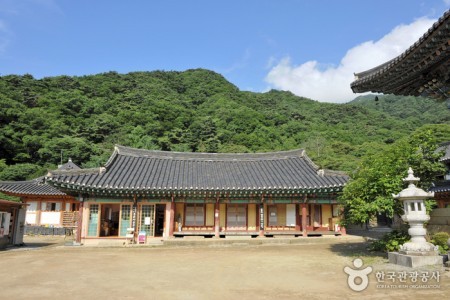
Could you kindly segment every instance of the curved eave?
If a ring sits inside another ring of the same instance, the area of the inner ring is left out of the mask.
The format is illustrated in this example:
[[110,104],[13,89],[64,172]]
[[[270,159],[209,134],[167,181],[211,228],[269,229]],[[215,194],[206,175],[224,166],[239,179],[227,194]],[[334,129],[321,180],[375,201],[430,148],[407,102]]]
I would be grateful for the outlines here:
[[434,194],[439,193],[449,193],[450,191],[450,186],[446,186],[448,187],[439,187],[431,188],[430,191],[436,193]]
[[72,196],[65,194],[44,194],[24,193],[19,193],[9,192],[1,191],[4,193],[8,195],[13,196],[24,198],[38,198],[57,199],[64,199],[73,198]]
[[8,195],[20,197],[42,197],[63,198],[68,196],[57,189],[45,184],[39,185],[32,181],[27,182],[2,182],[0,185],[0,191]]
[[231,197],[242,196],[246,197],[257,196],[264,196],[268,195],[273,196],[292,196],[299,195],[322,194],[333,194],[342,191],[344,185],[336,185],[324,187],[307,187],[303,188],[297,187],[256,188],[222,189],[219,188],[215,189],[187,189],[165,188],[154,189],[130,188],[113,188],[93,187],[67,183],[54,183],[53,184],[63,190],[74,193],[82,193],[100,195],[130,196],[133,195],[144,197],[152,197],[165,196],[169,197],[173,196],[180,197],[205,197],[209,198],[214,197],[222,197],[227,196]]
[[397,57],[381,65],[369,70],[355,74],[356,80],[351,83],[351,88],[355,93],[372,92],[388,94],[407,95],[419,96],[419,95],[439,97],[448,97],[448,60],[450,53],[450,11],[446,11],[442,17],[415,43],[403,53]]

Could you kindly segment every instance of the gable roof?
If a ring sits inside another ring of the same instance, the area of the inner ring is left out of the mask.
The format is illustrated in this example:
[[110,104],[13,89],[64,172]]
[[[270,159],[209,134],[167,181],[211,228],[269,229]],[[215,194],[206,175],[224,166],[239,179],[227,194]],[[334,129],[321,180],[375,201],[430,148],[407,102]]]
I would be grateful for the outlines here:
[[60,165],[58,165],[58,170],[77,170],[82,169],[79,166],[74,163],[73,162],[71,158],[69,158],[67,163]]
[[267,153],[244,153],[236,154],[202,153],[187,153],[159,151],[136,149],[117,145],[113,153],[104,168],[70,171],[57,170],[50,173],[46,180],[50,183],[64,190],[75,190],[101,194],[110,194],[114,193],[123,194],[164,192],[168,193],[204,191],[213,191],[233,193],[239,191],[250,191],[257,193],[280,191],[300,191],[326,189],[339,191],[349,179],[344,173],[321,170],[309,159],[304,150],[297,150]]

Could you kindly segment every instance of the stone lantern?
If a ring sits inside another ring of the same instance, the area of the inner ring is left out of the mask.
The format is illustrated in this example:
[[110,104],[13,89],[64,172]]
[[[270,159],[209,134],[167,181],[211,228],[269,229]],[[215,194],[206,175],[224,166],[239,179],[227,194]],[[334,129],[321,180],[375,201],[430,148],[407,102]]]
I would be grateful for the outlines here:
[[399,252],[389,252],[389,262],[410,267],[416,267],[426,265],[443,264],[443,259],[438,254],[438,247],[426,241],[426,229],[423,224],[431,218],[426,212],[425,199],[431,198],[435,195],[416,187],[416,183],[420,181],[420,178],[414,177],[413,170],[409,168],[408,173],[408,177],[402,180],[409,183],[408,188],[404,189],[398,194],[392,196],[403,202],[404,212],[402,216],[402,220],[410,225],[408,232],[411,237],[411,241],[402,245]]

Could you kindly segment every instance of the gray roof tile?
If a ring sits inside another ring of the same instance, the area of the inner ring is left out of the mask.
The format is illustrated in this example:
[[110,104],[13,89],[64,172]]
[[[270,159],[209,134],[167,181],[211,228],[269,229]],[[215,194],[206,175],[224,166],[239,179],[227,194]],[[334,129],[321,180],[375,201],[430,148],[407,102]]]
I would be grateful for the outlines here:
[[0,181],[0,191],[4,192],[8,194],[17,195],[30,195],[53,196],[65,196],[65,193],[52,186],[45,183],[44,180],[44,176],[36,179],[28,181]]
[[66,189],[91,188],[99,190],[136,190],[140,191],[159,190],[183,191],[190,190],[272,190],[285,189],[283,190],[341,187],[348,181],[348,176],[342,173],[325,171],[323,176],[317,173],[319,169],[306,155],[304,150],[300,150],[266,153],[237,154],[199,153],[187,153],[156,151],[136,149],[116,145],[114,152],[106,164],[106,171],[102,173],[99,169],[70,171],[58,170],[53,172],[46,178],[49,182],[58,186],[69,182],[71,186]]
[[[52,186],[45,183],[44,177],[40,177],[35,179],[26,181],[0,181],[0,191],[13,195],[28,195],[51,196],[66,196],[66,193],[62,192],[56,188]],[[72,171],[81,170],[70,158],[67,163],[58,166],[58,170],[65,171],[74,170]]]

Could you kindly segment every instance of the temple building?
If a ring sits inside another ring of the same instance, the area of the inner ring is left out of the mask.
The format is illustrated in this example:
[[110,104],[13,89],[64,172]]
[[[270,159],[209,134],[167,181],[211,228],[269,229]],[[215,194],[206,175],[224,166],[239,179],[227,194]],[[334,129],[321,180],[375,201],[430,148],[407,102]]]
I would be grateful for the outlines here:
[[[22,202],[26,204],[26,208],[25,227],[26,233],[44,234],[40,227],[47,226],[45,227],[70,228],[77,227],[79,205],[79,201],[73,197],[63,192],[52,186],[45,183],[45,177],[40,177],[32,180],[22,181],[0,181],[0,191],[8,195],[20,197]],[[58,167],[59,170],[75,170],[80,168],[69,159],[68,163],[63,164]]]
[[420,39],[412,45],[403,53],[397,57],[383,64],[369,70],[355,74],[355,81],[351,83],[351,89],[356,93],[371,92],[387,94],[421,96],[444,100],[450,98],[450,76],[449,71],[450,63],[449,59],[450,55],[450,11],[446,11]]
[[129,148],[118,145],[104,167],[94,169],[58,170],[50,172],[45,181],[79,200],[81,217],[77,240],[85,244],[98,242],[101,238],[123,242],[132,234],[134,240],[143,235],[147,237],[180,237],[196,235],[208,237],[224,237],[232,235],[261,236],[288,235],[299,236],[333,234],[337,235],[343,233],[337,224],[339,210],[336,199],[350,177],[340,172],[323,170],[313,163],[303,150],[296,150],[270,153],[234,154],[165,152]]

